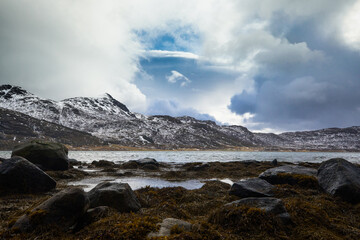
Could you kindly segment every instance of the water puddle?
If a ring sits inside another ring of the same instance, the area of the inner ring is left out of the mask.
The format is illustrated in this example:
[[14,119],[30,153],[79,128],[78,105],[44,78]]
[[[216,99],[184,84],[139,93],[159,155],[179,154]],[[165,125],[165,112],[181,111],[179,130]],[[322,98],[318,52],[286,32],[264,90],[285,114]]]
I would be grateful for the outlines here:
[[147,186],[159,188],[172,187],[183,187],[188,190],[199,189],[205,184],[199,180],[175,181],[169,181],[157,178],[152,178],[134,177],[115,179],[117,178],[101,177],[96,178],[90,178],[79,181],[70,182],[68,185],[73,186],[80,186],[84,188],[84,191],[88,192],[89,191],[98,184],[105,181],[123,183],[128,183],[133,190],[139,189]]

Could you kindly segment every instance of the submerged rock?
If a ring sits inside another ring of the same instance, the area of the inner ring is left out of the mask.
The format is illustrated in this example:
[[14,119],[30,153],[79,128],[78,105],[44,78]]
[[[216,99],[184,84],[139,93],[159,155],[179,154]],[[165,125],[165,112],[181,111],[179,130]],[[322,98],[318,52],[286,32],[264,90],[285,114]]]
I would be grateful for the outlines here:
[[122,183],[104,182],[99,184],[91,190],[88,194],[90,201],[90,205],[92,208],[100,206],[108,206],[113,208],[121,212],[129,212],[133,211],[134,212],[138,211],[141,207],[141,205],[135,194],[127,183]]
[[39,227],[43,228],[55,226],[61,229],[66,230],[74,226],[87,210],[89,206],[89,200],[85,193],[83,189],[79,188],[68,188],[63,190],[30,211],[26,214],[20,217],[12,227],[13,230],[21,231],[22,232],[31,231]]
[[68,161],[68,149],[63,145],[59,143],[47,142],[38,140],[34,140],[26,143],[15,146],[12,152],[12,156],[20,156],[25,158],[42,169],[43,170],[68,170],[69,166]]
[[229,192],[229,194],[244,198],[251,197],[270,197],[274,195],[273,192],[274,186],[262,179],[256,178],[251,178],[253,179],[248,179],[234,183],[231,188]]
[[152,232],[148,234],[149,239],[150,238],[155,237],[164,237],[169,236],[173,233],[172,230],[179,231],[189,231],[191,230],[193,225],[190,223],[179,219],[171,218],[166,218],[159,224],[160,228],[158,232]]
[[5,159],[0,165],[0,192],[27,193],[33,193],[46,192],[55,188],[56,184],[55,180],[48,175],[35,165],[22,157],[16,156],[9,159]]
[[317,177],[318,177],[319,185],[328,193],[332,195],[337,196],[341,198],[346,201],[353,203],[360,203],[360,168],[351,163],[344,159],[340,158],[335,158],[324,162],[319,166]]
[[[272,184],[296,184],[299,180],[297,176],[301,175],[315,177],[317,172],[316,169],[295,165],[284,165],[286,166],[282,166],[269,169],[260,174],[259,177],[260,178],[265,180]],[[290,175],[294,175],[293,177]]]
[[282,201],[279,199],[271,197],[265,197],[261,198],[246,198],[229,203],[225,205],[225,207],[234,206],[246,206],[258,208],[268,213],[274,214],[277,218],[281,219],[284,223],[287,223],[291,221],[290,215],[289,214],[286,210],[284,206]]

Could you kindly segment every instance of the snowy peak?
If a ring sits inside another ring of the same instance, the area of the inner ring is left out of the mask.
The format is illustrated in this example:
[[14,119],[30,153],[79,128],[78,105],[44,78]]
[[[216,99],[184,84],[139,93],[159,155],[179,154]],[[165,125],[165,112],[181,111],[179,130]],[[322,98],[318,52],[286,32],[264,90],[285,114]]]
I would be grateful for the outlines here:
[[23,97],[28,96],[32,96],[32,94],[21,88],[21,87],[9,85],[10,84],[6,84],[4,85],[0,85],[0,97],[5,99],[9,99],[14,98],[18,96],[22,96]]

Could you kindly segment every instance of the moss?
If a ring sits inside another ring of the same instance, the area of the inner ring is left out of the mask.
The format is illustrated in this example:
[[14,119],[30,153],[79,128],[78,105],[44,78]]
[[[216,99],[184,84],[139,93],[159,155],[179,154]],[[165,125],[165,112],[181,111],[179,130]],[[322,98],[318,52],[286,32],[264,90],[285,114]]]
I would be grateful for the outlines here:
[[297,185],[301,187],[307,188],[318,189],[319,187],[318,181],[316,177],[307,175],[296,174],[280,173],[276,177],[282,179],[279,181],[284,182],[285,182],[288,184],[293,185]]

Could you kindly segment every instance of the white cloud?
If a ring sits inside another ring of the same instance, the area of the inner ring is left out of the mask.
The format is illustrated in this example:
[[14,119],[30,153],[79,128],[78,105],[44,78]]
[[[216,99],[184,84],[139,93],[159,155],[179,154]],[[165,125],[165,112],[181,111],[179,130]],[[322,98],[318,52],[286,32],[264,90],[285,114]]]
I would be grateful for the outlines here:
[[168,58],[166,57],[173,58],[182,58],[195,59],[199,59],[199,56],[193,53],[188,52],[176,51],[157,50],[147,50],[149,51],[145,51],[144,54],[146,57],[150,57],[157,58],[155,57],[162,58]]
[[181,82],[180,85],[181,87],[185,87],[186,86],[190,83],[191,83],[191,80],[187,78],[187,77],[180,73],[172,69],[171,74],[172,75],[166,76],[166,78],[170,84],[171,83]]

